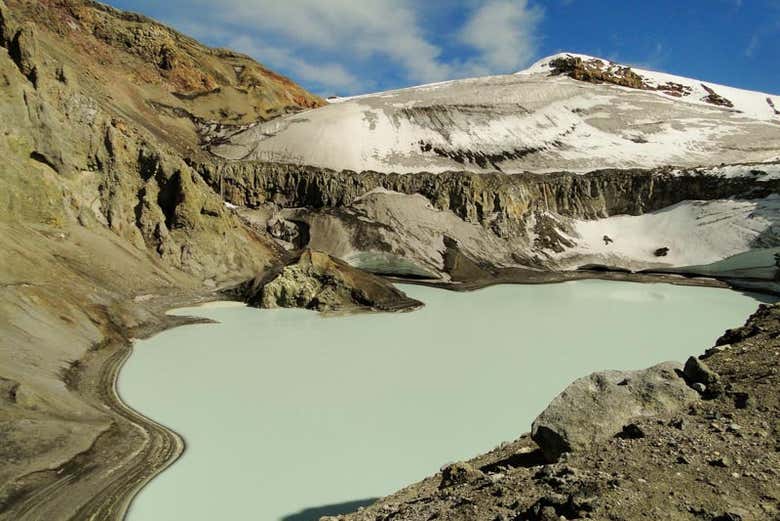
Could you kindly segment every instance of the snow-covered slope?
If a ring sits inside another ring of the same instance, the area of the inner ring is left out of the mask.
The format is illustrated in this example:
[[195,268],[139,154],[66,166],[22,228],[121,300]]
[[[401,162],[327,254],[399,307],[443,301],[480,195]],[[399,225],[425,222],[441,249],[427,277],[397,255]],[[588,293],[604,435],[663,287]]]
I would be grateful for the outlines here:
[[[515,172],[520,171],[548,172],[558,170],[584,171],[607,167],[693,166],[743,162],[759,162],[780,159],[780,97],[711,84],[661,73],[628,68],[586,56],[564,54],[548,58],[517,74],[453,81],[344,99],[324,107],[250,126],[216,140],[211,152],[229,159],[303,163],[327,168],[405,172],[458,170]],[[575,60],[586,73],[566,71],[559,66]]]
[[[580,54],[562,53],[538,61],[525,70],[515,74],[519,75],[556,74],[556,64],[563,60],[579,59],[579,63],[583,63],[607,74],[619,77],[628,69],[639,77],[643,85],[643,89],[674,100],[680,100],[694,104],[724,106],[753,119],[776,121],[780,118],[780,108],[777,104],[780,100],[780,96],[772,96],[768,94],[740,89],[660,72],[625,66],[599,58]],[[719,105],[718,97],[722,98]]]
[[637,216],[621,215],[602,219],[573,221],[574,234],[571,238],[575,246],[552,256],[557,257],[570,267],[592,263],[634,269],[653,267],[681,267],[710,264],[751,249],[776,247],[780,239],[780,225],[776,224],[780,215],[780,195],[775,194],[763,199],[742,200],[686,201],[659,211]]

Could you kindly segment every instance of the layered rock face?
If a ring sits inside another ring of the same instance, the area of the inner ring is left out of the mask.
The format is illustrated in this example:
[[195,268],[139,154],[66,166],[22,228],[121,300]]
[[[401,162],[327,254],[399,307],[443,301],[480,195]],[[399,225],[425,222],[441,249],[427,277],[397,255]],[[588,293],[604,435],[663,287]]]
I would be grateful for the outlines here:
[[316,209],[349,205],[359,197],[377,188],[408,194],[417,193],[426,197],[437,208],[451,211],[466,221],[488,224],[491,219],[522,220],[527,211],[547,211],[570,217],[593,219],[619,214],[636,215],[664,208],[685,200],[706,200],[732,197],[761,198],[780,190],[780,179],[773,178],[761,179],[762,165],[754,165],[755,177],[722,178],[716,175],[703,175],[700,169],[676,170],[669,168],[654,169],[600,170],[581,175],[562,172],[542,175],[528,174],[473,173],[457,171],[435,174],[423,172],[411,175],[340,171],[293,165],[252,162],[204,163],[195,167],[204,179],[229,202],[238,205],[252,207],[269,202],[288,207],[304,206]]
[[[780,207],[773,198],[780,188],[780,164],[746,165],[737,168],[746,175],[727,176],[717,169],[600,170],[585,174],[478,174],[462,172],[404,174],[385,174],[374,172],[338,172],[308,167],[241,162],[237,163],[204,163],[196,166],[202,177],[227,200],[246,209],[260,209],[306,225],[309,244],[360,267],[381,273],[400,274],[426,278],[448,277],[446,240],[451,240],[466,257],[485,268],[523,267],[537,269],[570,269],[589,264],[604,264],[632,269],[658,268],[710,263],[751,248],[770,248],[780,245],[778,221]],[[631,249],[631,244],[647,232],[627,230],[612,247],[588,253],[594,238],[586,235],[609,236],[614,228],[608,218],[619,215],[638,217],[637,228],[659,228],[651,220],[644,224],[643,216],[669,223],[665,231],[656,233],[658,242]],[[708,237],[703,247],[685,238],[698,226],[697,236]],[[681,204],[678,217],[666,218],[668,208]],[[720,226],[704,227],[710,222],[721,222]],[[597,235],[600,221],[606,231]],[[700,206],[710,200],[712,208]],[[660,249],[669,255],[655,255]],[[720,249],[706,244],[722,244]]]

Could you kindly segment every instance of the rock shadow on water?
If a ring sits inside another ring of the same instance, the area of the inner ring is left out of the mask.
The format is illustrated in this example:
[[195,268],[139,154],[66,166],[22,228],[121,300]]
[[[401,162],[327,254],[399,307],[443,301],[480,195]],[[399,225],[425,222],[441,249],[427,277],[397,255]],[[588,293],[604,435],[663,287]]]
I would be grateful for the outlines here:
[[368,506],[376,502],[379,498],[375,497],[365,499],[307,508],[295,513],[287,515],[281,518],[280,521],[317,521],[324,516],[334,516],[355,512],[358,508]]

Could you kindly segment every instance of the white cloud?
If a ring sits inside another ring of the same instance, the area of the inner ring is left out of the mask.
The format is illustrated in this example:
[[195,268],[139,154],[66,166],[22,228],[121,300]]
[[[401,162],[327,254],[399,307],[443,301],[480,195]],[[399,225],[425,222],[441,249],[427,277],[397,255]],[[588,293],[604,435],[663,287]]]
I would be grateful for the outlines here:
[[528,5],[528,0],[489,0],[482,2],[466,1],[460,6],[446,8],[467,10],[467,19],[463,26],[445,30],[454,35],[452,42],[467,46],[473,53],[470,59],[442,58],[442,49],[432,37],[433,31],[442,28],[425,25],[439,23],[436,7],[408,0],[223,0],[217,3],[210,0],[170,0],[167,4],[178,27],[197,27],[196,36],[236,48],[306,84],[345,93],[353,93],[376,83],[374,78],[366,77],[367,71],[378,71],[410,83],[424,83],[465,76],[515,71],[530,61],[535,50],[536,30],[542,16],[542,9]]
[[483,70],[487,73],[515,71],[528,64],[532,59],[536,50],[537,27],[543,16],[541,8],[529,6],[527,0],[489,0],[481,5],[462,29],[460,35],[462,41],[479,51],[479,56],[471,65],[476,71]]
[[745,49],[744,54],[747,58],[754,58],[755,56],[763,51],[764,41],[769,38],[775,39],[776,34],[780,32],[780,0],[774,6],[776,18],[775,18],[774,22],[766,23],[756,29],[752,35]]
[[361,86],[360,80],[339,63],[325,62],[312,63],[295,56],[288,50],[264,44],[247,35],[243,35],[229,40],[226,45],[230,48],[254,57],[269,67],[283,69],[293,75],[296,81],[317,85],[324,89],[353,91]]
[[250,32],[262,34],[270,33],[287,41],[301,60],[307,48],[314,48],[319,53],[327,52],[346,60],[389,59],[405,70],[408,78],[414,81],[433,81],[445,78],[451,73],[451,68],[439,60],[440,49],[431,43],[424,37],[413,2],[409,0],[334,0],[326,2],[319,0],[293,0],[281,2],[277,0],[227,0],[219,3],[219,12],[214,15],[223,22],[240,27]]
[[750,58],[754,55],[755,51],[759,48],[760,44],[760,37],[758,33],[752,34],[752,36],[745,50],[745,56]]

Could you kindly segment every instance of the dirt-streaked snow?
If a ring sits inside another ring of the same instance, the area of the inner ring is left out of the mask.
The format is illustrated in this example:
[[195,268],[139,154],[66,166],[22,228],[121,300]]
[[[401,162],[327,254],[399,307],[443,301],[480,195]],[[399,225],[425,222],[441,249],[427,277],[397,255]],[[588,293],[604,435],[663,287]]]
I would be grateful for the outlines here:
[[[693,172],[711,176],[726,178],[745,177],[751,177],[759,181],[767,181],[780,179],[780,162],[756,164],[733,164],[707,168],[701,168],[687,171],[686,175]],[[681,170],[674,173],[682,174]]]
[[780,97],[706,83],[707,87],[734,103],[734,108],[718,107],[702,100],[708,94],[700,81],[634,68],[651,85],[673,82],[689,87],[690,93],[678,98],[658,92],[601,84],[594,84],[548,74],[550,57],[517,74],[452,81],[342,99],[327,106],[244,128],[211,149],[215,154],[233,160],[251,159],[308,164],[336,169],[367,170],[402,172],[459,170],[515,172],[519,171],[546,172],[558,170],[583,171],[607,167],[693,166],[743,162],[762,162],[780,159],[780,118],[767,101],[768,97],[780,108]]

